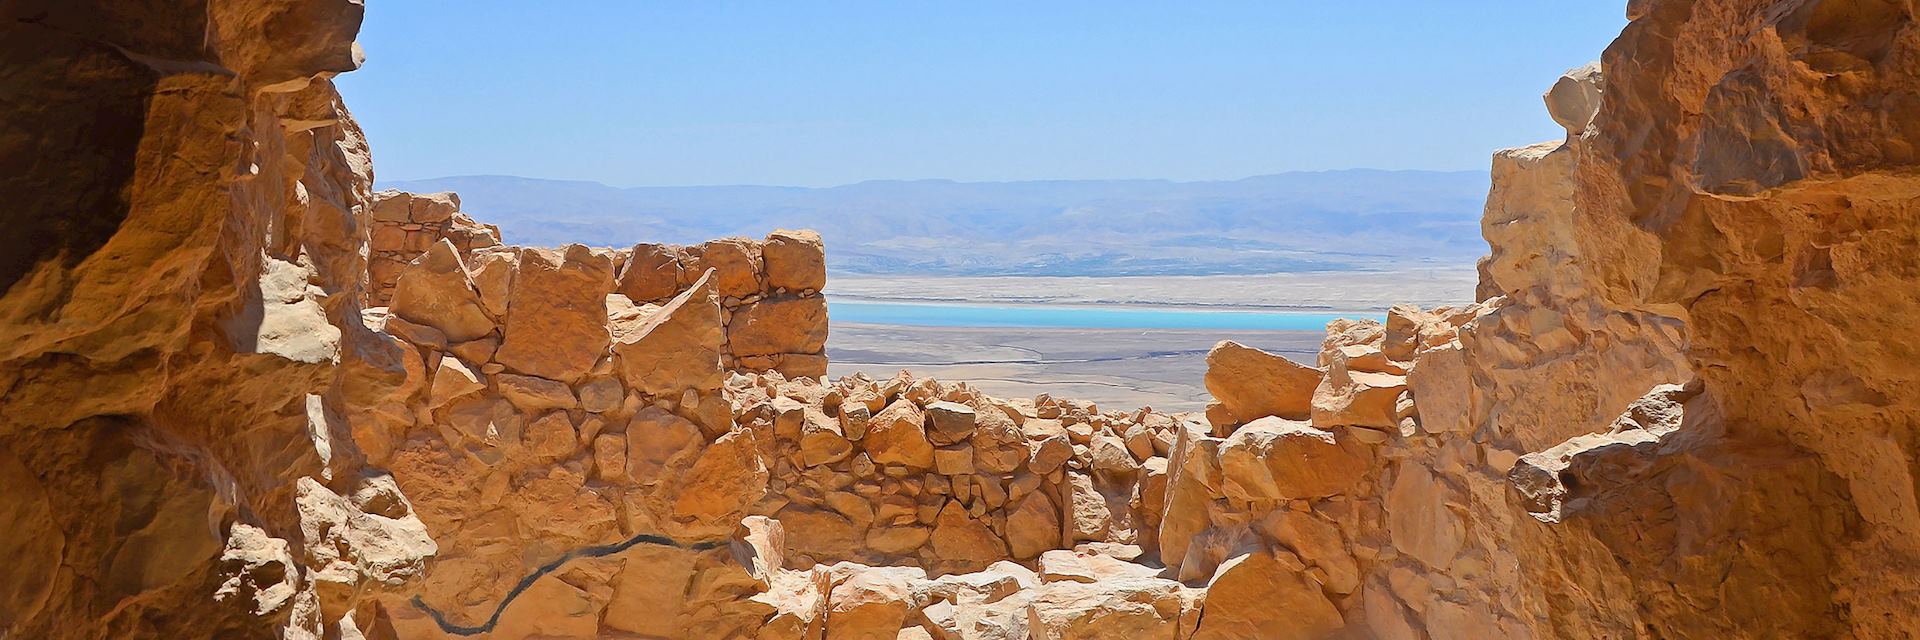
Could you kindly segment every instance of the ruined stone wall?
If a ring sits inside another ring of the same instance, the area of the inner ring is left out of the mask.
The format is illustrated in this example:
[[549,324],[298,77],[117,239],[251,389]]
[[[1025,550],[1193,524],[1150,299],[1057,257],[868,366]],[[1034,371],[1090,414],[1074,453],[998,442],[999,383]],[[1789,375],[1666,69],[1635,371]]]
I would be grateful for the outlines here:
[[369,218],[368,307],[387,306],[400,270],[444,237],[465,258],[475,250],[500,245],[500,233],[497,226],[479,223],[460,210],[459,197],[452,193],[416,194],[395,190],[374,192]]
[[826,299],[820,294],[826,283],[824,248],[817,232],[778,230],[761,240],[726,238],[688,246],[641,244],[620,251],[616,291],[637,303],[660,302],[682,293],[710,268],[714,271],[713,285],[721,307],[726,340],[721,350],[723,365],[730,370],[778,371],[790,377],[820,377],[826,374],[825,342],[829,331]]
[[[829,329],[825,300],[819,293],[825,283],[824,249],[817,232],[779,230],[760,240],[727,238],[690,246],[644,244],[603,252],[612,262],[615,274],[610,292],[624,296],[627,303],[662,304],[688,290],[705,270],[713,269],[726,332],[721,352],[724,366],[732,371],[779,371],[789,376],[823,376],[826,371],[825,340]],[[472,263],[475,253],[515,250],[501,245],[499,231],[495,225],[479,223],[460,210],[459,196],[453,193],[417,194],[391,190],[376,192],[371,212],[370,260],[368,266],[368,307],[388,306],[402,269],[444,238],[462,259]]]

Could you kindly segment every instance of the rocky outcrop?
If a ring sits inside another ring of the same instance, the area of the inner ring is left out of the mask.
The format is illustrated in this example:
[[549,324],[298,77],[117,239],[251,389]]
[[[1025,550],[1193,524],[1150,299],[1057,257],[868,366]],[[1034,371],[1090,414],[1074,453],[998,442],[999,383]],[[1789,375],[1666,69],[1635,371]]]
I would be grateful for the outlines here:
[[[319,637],[366,613],[370,595],[415,584],[435,549],[385,471],[365,465],[350,423],[371,422],[403,371],[396,347],[361,323],[371,175],[367,146],[329,79],[361,62],[353,40],[363,12],[359,2],[313,0],[281,3],[16,3],[5,9],[0,152],[10,165],[0,186],[9,201],[0,276],[0,509],[7,517],[0,585],[0,635],[18,638],[167,637]],[[366,366],[363,384],[343,383],[354,366]]]

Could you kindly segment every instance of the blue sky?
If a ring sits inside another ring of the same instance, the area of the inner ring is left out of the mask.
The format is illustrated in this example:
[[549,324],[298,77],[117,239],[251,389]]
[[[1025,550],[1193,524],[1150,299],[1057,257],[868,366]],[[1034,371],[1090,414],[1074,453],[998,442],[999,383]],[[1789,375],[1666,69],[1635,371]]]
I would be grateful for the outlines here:
[[382,181],[484,173],[599,181],[618,186],[722,184],[833,185],[872,179],[1018,180],[1103,178],[1230,179],[1279,171],[1354,168],[1484,170],[1491,150],[1559,137],[1538,97],[1562,71],[1594,59],[1624,24],[1622,1],[1563,0],[1170,2],[691,2],[471,0],[373,0],[361,36],[368,64],[338,80],[350,106],[367,131]]

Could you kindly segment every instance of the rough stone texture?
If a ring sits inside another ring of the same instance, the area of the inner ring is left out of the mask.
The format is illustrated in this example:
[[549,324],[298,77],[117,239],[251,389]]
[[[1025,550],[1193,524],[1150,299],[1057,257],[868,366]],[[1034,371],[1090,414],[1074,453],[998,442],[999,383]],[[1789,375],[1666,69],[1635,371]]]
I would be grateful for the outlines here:
[[810,354],[824,351],[827,338],[827,305],[823,295],[800,298],[775,298],[744,305],[734,311],[728,325],[729,348],[737,356],[773,356],[783,354]]
[[394,293],[399,272],[430,248],[444,241],[464,260],[471,258],[475,251],[500,245],[500,232],[496,226],[478,223],[460,210],[460,198],[454,193],[415,194],[394,190],[374,192],[369,211],[368,272],[367,294],[369,306],[386,306]]
[[720,362],[722,341],[721,312],[709,283],[710,276],[702,276],[689,288],[663,306],[631,315],[617,315],[613,322],[616,336],[612,349],[618,357],[619,369],[627,386],[646,394],[669,395],[684,389],[715,391],[721,386],[724,374]]
[[1322,373],[1316,369],[1295,363],[1283,357],[1241,345],[1231,341],[1222,341],[1214,346],[1207,356],[1208,367],[1204,382],[1208,390],[1224,408],[1229,419],[1219,426],[1228,427],[1271,416],[1293,419],[1304,419],[1308,417],[1315,388],[1320,384]]
[[481,305],[480,296],[453,245],[442,239],[425,251],[396,276],[388,309],[395,317],[437,329],[448,342],[466,342],[487,336],[495,332],[496,321],[487,315]]
[[688,276],[683,270],[678,253],[674,247],[657,244],[639,244],[631,248],[629,256],[620,269],[615,291],[635,302],[649,302],[671,298],[681,291]]
[[[627,252],[502,248],[447,195],[373,194],[366,147],[328,79],[357,65],[358,2],[30,3],[0,27],[9,64],[0,108],[10,231],[0,262],[0,548],[0,637],[390,637],[1031,638],[1255,637],[1538,638],[1906,637],[1920,585],[1920,510],[1915,497],[1916,366],[1904,330],[1920,307],[1914,256],[1916,31],[1911,4],[1879,1],[1640,0],[1601,64],[1570,71],[1544,99],[1567,139],[1496,153],[1479,300],[1462,308],[1392,308],[1385,321],[1335,321],[1314,368],[1220,363],[1212,418],[1111,411],[1047,395],[1008,403],[963,385],[916,378],[819,380],[812,326],[780,328],[799,345],[740,352],[725,321],[817,295],[816,242],[804,233]],[[669,341],[659,327],[683,322],[692,329]],[[689,364],[628,367],[686,355]]]
[[520,249],[501,341],[495,360],[515,371],[571,383],[588,374],[605,355],[609,336],[605,293],[612,288],[612,263],[609,257],[578,244],[559,249]]
[[777,230],[766,237],[763,252],[767,285],[777,290],[782,289],[796,293],[821,290],[826,285],[826,274],[824,245],[818,233],[808,230]]

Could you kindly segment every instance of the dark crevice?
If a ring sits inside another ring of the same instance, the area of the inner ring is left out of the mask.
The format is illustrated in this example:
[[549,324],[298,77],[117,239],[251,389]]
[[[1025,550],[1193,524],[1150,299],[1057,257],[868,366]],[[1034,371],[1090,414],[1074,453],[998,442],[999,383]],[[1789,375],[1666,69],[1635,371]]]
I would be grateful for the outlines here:
[[590,546],[571,551],[544,565],[520,580],[497,605],[484,624],[475,626],[465,626],[449,622],[444,614],[425,603],[421,596],[415,595],[410,601],[414,606],[429,615],[444,632],[456,635],[467,636],[490,632],[494,629],[505,610],[516,598],[539,579],[575,559],[603,557],[621,552],[642,543],[685,549],[693,551],[705,551],[724,546],[727,542],[718,540],[689,543],[684,543],[662,536],[650,534],[639,534],[620,543]]

